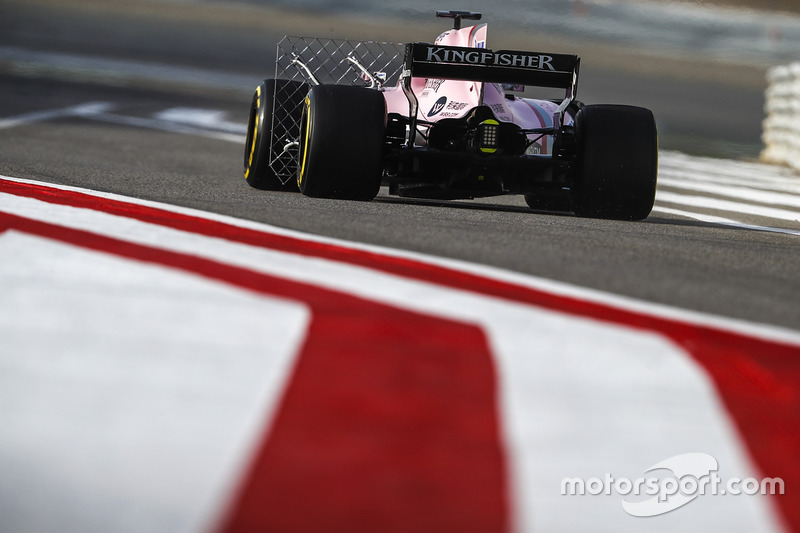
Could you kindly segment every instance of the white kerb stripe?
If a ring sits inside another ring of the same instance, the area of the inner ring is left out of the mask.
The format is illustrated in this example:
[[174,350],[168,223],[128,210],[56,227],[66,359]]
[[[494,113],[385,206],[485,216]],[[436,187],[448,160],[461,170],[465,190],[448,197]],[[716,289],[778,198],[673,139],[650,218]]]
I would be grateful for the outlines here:
[[167,268],[131,261],[12,231],[0,234],[0,391],[0,510],[4,531],[143,531],[168,533],[209,530],[217,520],[264,432],[305,334],[309,316],[303,305],[261,296]]
[[[702,369],[687,354],[659,336],[516,303],[393,276],[367,268],[246,246],[89,211],[50,205],[43,210],[28,202],[11,202],[34,210],[45,219],[74,220],[102,232],[240,265],[261,272],[337,290],[403,308],[481,325],[490,337],[500,372],[502,417],[514,480],[517,525],[522,531],[532,529],[574,531],[607,527],[609,531],[639,531],[642,522],[623,513],[619,497],[562,497],[559,492],[562,477],[615,475],[636,478],[650,465],[671,456],[692,451],[712,454],[721,462],[720,476],[748,477],[757,475]],[[749,497],[707,497],[663,518],[649,520],[646,527],[652,531],[696,528],[707,530],[742,527],[764,531],[777,529],[763,498]]]

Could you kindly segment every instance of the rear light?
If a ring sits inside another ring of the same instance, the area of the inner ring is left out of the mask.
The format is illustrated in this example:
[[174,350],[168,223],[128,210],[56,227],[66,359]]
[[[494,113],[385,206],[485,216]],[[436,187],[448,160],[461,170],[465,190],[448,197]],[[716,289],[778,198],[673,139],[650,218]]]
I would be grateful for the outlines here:
[[479,147],[481,152],[486,153],[493,153],[497,151],[499,144],[499,122],[492,119],[488,119],[480,123],[478,130],[479,138]]

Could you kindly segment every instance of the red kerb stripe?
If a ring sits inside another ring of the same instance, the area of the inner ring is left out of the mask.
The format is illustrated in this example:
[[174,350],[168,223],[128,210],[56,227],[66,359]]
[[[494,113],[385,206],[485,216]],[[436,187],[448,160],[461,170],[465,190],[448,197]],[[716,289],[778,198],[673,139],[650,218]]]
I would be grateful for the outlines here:
[[32,184],[11,182],[0,179],[0,191],[39,199],[54,203],[94,209],[182,230],[291,253],[306,255],[362,266],[439,285],[483,294],[611,323],[662,334],[687,351],[709,374],[763,475],[783,478],[788,489],[787,494],[774,498],[792,530],[800,531],[800,469],[796,458],[800,452],[800,384],[800,345],[762,339],[709,326],[635,312],[573,297],[563,296],[428,263],[330,244],[277,235],[155,208]]
[[220,529],[224,531],[339,531],[343,532],[404,531],[506,531],[508,526],[507,480],[499,430],[496,381],[492,357],[482,330],[474,326],[403,310],[332,291],[204,259],[7,214],[0,212],[0,228],[15,230],[122,257],[170,267],[266,295],[300,301],[311,308],[312,320],[305,342],[271,428],[266,428],[257,453]]

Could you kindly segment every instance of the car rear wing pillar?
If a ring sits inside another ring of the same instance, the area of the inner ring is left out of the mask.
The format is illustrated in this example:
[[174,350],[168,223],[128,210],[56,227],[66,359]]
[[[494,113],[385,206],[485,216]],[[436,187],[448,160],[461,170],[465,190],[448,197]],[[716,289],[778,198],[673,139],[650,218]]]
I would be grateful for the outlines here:
[[407,43],[405,49],[405,55],[401,85],[408,100],[410,125],[406,140],[406,147],[412,147],[417,125],[418,101],[411,87],[411,77],[461,80],[481,82],[515,84],[565,89],[565,97],[556,112],[554,127],[559,130],[563,124],[563,113],[576,96],[580,59],[575,55],[506,50],[493,51],[488,49],[446,46],[424,43]]

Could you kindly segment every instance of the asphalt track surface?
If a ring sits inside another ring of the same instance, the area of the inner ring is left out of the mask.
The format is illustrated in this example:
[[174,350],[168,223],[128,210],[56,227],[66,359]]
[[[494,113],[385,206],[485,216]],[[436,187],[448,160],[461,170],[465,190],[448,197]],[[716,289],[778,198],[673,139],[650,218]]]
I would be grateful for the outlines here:
[[[718,209],[699,206],[693,212],[736,220],[738,226],[684,216],[682,205],[666,201],[644,222],[629,223],[530,213],[517,198],[447,203],[398,199],[383,195],[369,203],[310,199],[297,194],[258,191],[248,188],[241,176],[243,146],[234,137],[199,135],[192,129],[162,128],[153,119],[166,110],[193,108],[221,112],[226,124],[245,124],[251,89],[225,90],[201,84],[190,88],[154,82],[142,83],[117,82],[70,70],[22,68],[5,60],[0,80],[0,115],[4,120],[0,135],[0,174],[88,188],[235,216],[310,233],[480,263],[662,304],[798,330],[800,326],[800,281],[796,263],[800,221],[767,218],[758,211],[731,215]],[[278,28],[254,30],[256,11],[215,21],[197,14],[158,14],[99,8],[90,1],[83,7],[60,6],[52,2],[1,3],[0,46],[28,52],[54,52],[148,64],[153,62],[230,74],[230,79],[265,77]],[[659,119],[663,148],[727,156],[733,151],[752,157],[758,153],[763,84],[748,70],[738,79],[725,82],[719,75],[695,76],[689,66],[681,75],[639,74],[631,69],[592,68],[588,62],[583,72],[582,99],[592,102],[623,102],[651,107]],[[309,29],[329,33],[347,28],[317,20]],[[753,182],[759,180],[758,167],[749,167]],[[75,108],[88,103],[101,103],[99,108]],[[751,226],[790,231],[761,231]],[[703,168],[714,168],[706,159]]]

